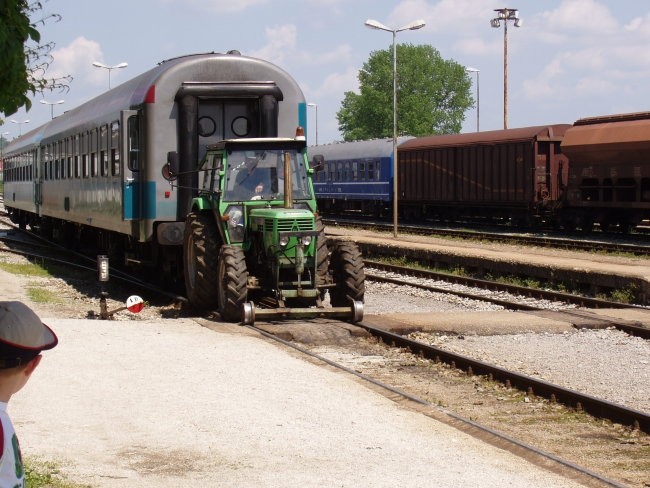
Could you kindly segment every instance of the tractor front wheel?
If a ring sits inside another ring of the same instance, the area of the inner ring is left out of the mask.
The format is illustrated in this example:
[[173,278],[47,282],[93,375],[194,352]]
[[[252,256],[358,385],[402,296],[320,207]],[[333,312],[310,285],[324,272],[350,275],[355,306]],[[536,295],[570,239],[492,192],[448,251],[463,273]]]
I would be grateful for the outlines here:
[[334,288],[330,289],[330,301],[332,306],[337,307],[351,306],[351,301],[356,301],[363,302],[365,291],[365,276],[363,260],[357,244],[353,242],[347,242],[343,241],[334,243],[331,251],[329,267],[331,273],[335,284]]
[[223,245],[219,253],[218,272],[218,282],[219,286],[218,293],[219,312],[222,320],[233,322],[239,321],[242,315],[242,309],[243,305],[247,300],[247,292],[248,272],[246,264],[244,251],[240,247],[228,245]]
[[183,258],[184,278],[188,299],[193,306],[203,309],[214,309],[217,302],[218,291],[217,272],[217,257],[219,252],[220,240],[214,219],[208,214],[196,213],[191,213],[186,220],[183,249]]

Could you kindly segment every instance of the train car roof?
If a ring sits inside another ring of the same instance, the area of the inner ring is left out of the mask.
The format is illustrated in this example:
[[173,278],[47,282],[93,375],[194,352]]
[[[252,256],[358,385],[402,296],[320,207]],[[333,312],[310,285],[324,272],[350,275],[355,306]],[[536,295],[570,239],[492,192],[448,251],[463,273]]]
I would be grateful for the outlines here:
[[[174,58],[160,62],[157,66],[66,112],[35,130],[41,130],[41,138],[36,143],[69,132],[94,128],[108,119],[118,120],[120,111],[127,108],[137,109],[147,102],[174,99],[182,83],[201,83],[205,82],[226,83],[236,80],[246,81],[259,79],[263,76],[269,76],[268,69],[274,70],[275,76],[271,79],[280,80],[284,83],[290,83],[296,91],[300,89],[290,76],[280,68],[264,60],[243,56],[234,51],[230,53],[215,53],[193,54]],[[22,146],[23,137],[18,138],[17,144]],[[206,61],[214,66],[211,70],[206,66]]]
[[412,139],[400,145],[400,151],[405,150],[405,151],[441,147],[458,146],[480,144],[488,144],[532,140],[542,140],[561,141],[566,131],[572,125],[568,124],[556,124],[554,125],[547,125],[489,131],[466,133],[460,134],[438,135],[425,136]]
[[[393,151],[393,138],[376,139],[346,142],[336,142],[327,144],[311,146],[307,149],[310,155],[323,155],[325,160],[356,159],[387,157],[391,156]],[[412,136],[402,136],[397,138],[398,145],[412,138]]]
[[614,159],[621,162],[626,161],[645,161],[650,150],[650,112],[633,113],[586,118],[576,121],[575,125],[567,131],[561,146],[563,152],[569,157],[572,162],[610,162]]

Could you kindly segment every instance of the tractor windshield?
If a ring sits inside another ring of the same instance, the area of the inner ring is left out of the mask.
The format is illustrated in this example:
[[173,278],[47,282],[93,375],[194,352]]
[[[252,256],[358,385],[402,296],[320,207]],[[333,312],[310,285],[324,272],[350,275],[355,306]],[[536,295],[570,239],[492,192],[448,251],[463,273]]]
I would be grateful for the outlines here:
[[307,173],[302,152],[295,149],[269,149],[265,150],[237,150],[229,151],[223,200],[233,201],[252,200],[276,200],[284,198],[284,161],[290,161],[292,172],[292,192],[294,200],[307,199],[311,198]]

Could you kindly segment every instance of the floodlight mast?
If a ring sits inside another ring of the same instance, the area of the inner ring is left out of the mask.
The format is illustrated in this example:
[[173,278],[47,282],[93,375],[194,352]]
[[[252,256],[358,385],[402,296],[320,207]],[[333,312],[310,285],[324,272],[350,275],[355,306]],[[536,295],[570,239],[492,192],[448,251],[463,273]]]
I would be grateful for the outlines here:
[[523,22],[519,17],[519,13],[517,9],[505,8],[500,9],[493,9],[498,15],[490,21],[492,28],[499,28],[503,20],[504,26],[504,129],[508,129],[508,73],[507,56],[508,52],[507,35],[508,21],[513,21],[515,27],[520,27]]

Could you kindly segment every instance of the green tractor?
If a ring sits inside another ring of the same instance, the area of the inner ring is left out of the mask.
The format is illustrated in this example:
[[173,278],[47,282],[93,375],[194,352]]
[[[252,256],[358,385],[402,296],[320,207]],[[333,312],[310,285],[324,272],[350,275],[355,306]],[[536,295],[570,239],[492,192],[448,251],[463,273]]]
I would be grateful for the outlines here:
[[[298,317],[333,316],[356,322],[362,320],[365,276],[362,257],[356,244],[352,242],[337,242],[328,247],[323,225],[317,213],[311,175],[323,167],[323,157],[315,156],[313,167],[309,167],[304,135],[293,138],[266,138],[225,140],[209,147],[198,168],[198,189],[192,201],[190,213],[186,217],[183,247],[184,280],[189,301],[198,308],[218,310],[222,320],[252,324],[258,319]],[[167,178],[173,181],[176,164],[173,160],[168,166]],[[323,306],[327,290],[330,297],[330,307]]]

